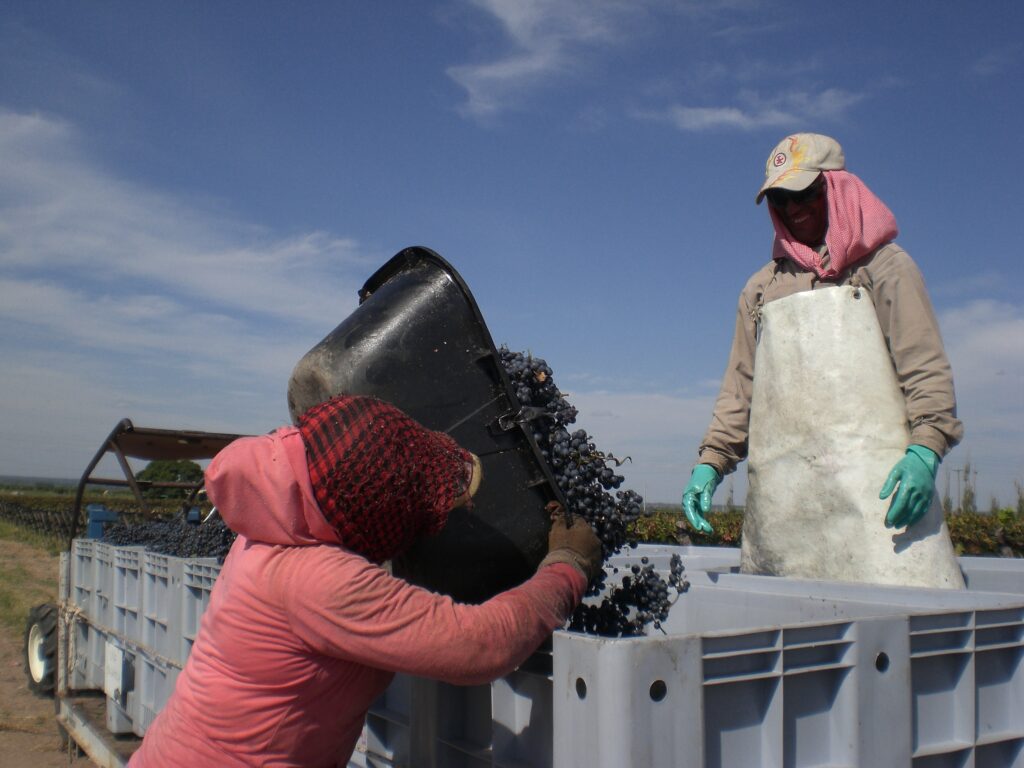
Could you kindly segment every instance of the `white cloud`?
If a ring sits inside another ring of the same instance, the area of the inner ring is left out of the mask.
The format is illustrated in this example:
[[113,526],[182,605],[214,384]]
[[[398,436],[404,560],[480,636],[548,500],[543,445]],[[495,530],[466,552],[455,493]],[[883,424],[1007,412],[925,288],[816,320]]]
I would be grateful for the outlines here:
[[977,300],[941,313],[940,322],[947,351],[954,373],[959,415],[965,426],[965,440],[942,465],[950,470],[960,467],[969,460],[979,473],[978,494],[979,504],[986,510],[991,494],[997,496],[1005,506],[1015,499],[1014,481],[1024,482],[1024,444],[1021,440],[1021,426],[1024,422],[1024,306],[989,300]]
[[[733,46],[740,46],[751,33],[762,37],[770,32],[762,25],[735,23],[736,16],[757,4],[741,0],[467,0],[498,23],[506,47],[485,61],[448,67],[447,74],[466,91],[467,99],[459,108],[463,115],[478,119],[490,118],[518,103],[528,92],[581,69],[586,56],[608,54],[603,48],[631,43],[670,16],[687,17],[687,23],[709,35],[727,38]],[[864,96],[835,87],[816,91],[785,91],[766,100],[751,90],[737,93],[732,103],[707,104],[677,103],[659,109],[636,111],[637,117],[664,120],[684,131],[701,131],[720,128],[747,130],[811,121],[843,119]],[[693,64],[694,69],[705,70],[700,80],[716,74],[742,83],[753,72],[755,81],[763,80],[764,64],[738,67],[731,58],[730,64],[704,60]],[[802,61],[788,67],[792,71],[820,67],[819,63]],[[772,62],[771,70],[778,78],[780,64]]]
[[623,24],[644,13],[645,3],[620,0],[470,0],[476,7],[492,16],[499,24],[510,45],[509,49],[494,59],[484,62],[450,67],[446,73],[467,91],[467,100],[460,109],[464,115],[476,118],[490,117],[512,104],[527,90],[574,69],[580,51],[588,46],[614,43],[623,36]]
[[1020,45],[1012,47],[1006,47],[989,51],[974,61],[970,67],[970,72],[981,77],[988,77],[1004,75],[1018,65],[1021,53]]
[[269,237],[265,231],[222,212],[203,210],[104,172],[78,149],[74,130],[65,123],[35,115],[0,112],[0,155],[6,159],[0,170],[0,268],[25,273],[60,270],[66,279],[76,273],[93,284],[122,285],[129,279],[145,290],[159,289],[186,302],[205,302],[224,308],[258,313],[310,324],[339,311],[339,294],[342,306],[353,306],[357,285],[351,276],[365,272],[369,264],[353,241],[316,231],[287,237]]
[[210,205],[201,207],[111,174],[82,150],[73,125],[50,117],[0,111],[0,298],[0,352],[5,362],[0,384],[0,418],[6,439],[0,443],[0,474],[63,475],[80,471],[104,435],[124,416],[149,426],[235,432],[265,431],[287,421],[286,388],[291,369],[302,355],[356,308],[356,290],[379,260],[365,255],[353,240],[317,231],[278,236]]
[[980,421],[974,423],[974,429],[1012,429],[1016,432],[1024,421],[1024,307],[994,300],[978,300],[943,313],[940,320],[947,350],[953,367],[960,408],[978,408]]
[[725,106],[690,106],[675,104],[660,110],[637,111],[635,116],[646,119],[664,120],[682,131],[695,132],[725,128],[748,131],[766,127],[772,127],[820,121],[835,121],[843,119],[851,108],[863,100],[866,96],[835,88],[829,88],[817,93],[790,91],[771,99],[765,99],[751,91],[742,91],[736,98],[737,104]]

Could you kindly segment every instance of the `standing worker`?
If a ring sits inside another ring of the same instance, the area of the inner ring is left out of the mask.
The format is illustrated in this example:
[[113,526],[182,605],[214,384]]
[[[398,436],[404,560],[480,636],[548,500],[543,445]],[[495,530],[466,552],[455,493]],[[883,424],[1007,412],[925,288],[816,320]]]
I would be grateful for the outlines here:
[[131,767],[347,766],[369,707],[399,672],[465,685],[487,683],[513,670],[567,619],[601,566],[601,544],[589,525],[578,519],[568,526],[562,514],[553,515],[548,552],[532,579],[479,605],[460,604],[394,577],[382,566],[420,538],[441,531],[452,508],[469,503],[481,480],[480,461],[446,435],[428,430],[389,403],[367,397],[338,396],[305,412],[294,427],[284,427],[268,435],[238,439],[216,456],[206,473],[206,489],[226,523],[238,534],[213,590],[195,642],[172,696],[152,724],[130,763]]
[[743,572],[818,579],[956,588],[964,585],[933,485],[939,462],[962,438],[962,423],[957,419],[952,374],[921,274],[911,257],[893,241],[898,231],[894,215],[857,176],[845,170],[844,152],[834,138],[801,132],[784,138],[770,154],[756,203],[766,196],[774,233],[772,260],[749,279],[740,295],[733,344],[713,415],[681,504],[694,531],[712,532],[706,518],[716,486],[742,459],[748,459],[749,486],[743,526],[741,568]]

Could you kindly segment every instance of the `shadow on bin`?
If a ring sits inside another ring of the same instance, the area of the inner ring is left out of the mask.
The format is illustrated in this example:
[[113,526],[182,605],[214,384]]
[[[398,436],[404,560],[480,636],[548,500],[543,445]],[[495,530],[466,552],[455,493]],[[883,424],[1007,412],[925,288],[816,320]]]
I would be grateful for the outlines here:
[[470,603],[482,601],[529,578],[546,553],[549,521],[543,506],[552,499],[565,502],[532,436],[530,418],[546,418],[536,410],[520,408],[475,300],[459,274],[437,252],[414,246],[398,253],[369,278],[361,290],[359,307],[297,363],[288,386],[288,405],[293,422],[305,410],[338,394],[370,395],[392,403],[429,428],[450,434],[460,445],[481,457],[484,478],[470,510],[454,509],[443,532],[422,541],[393,564],[395,573],[417,584]]

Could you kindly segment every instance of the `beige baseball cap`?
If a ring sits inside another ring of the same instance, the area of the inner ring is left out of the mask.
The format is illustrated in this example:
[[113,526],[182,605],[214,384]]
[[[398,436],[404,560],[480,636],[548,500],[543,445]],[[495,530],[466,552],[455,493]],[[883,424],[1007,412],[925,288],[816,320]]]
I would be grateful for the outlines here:
[[759,205],[767,189],[776,188],[797,191],[804,189],[812,183],[823,170],[842,170],[845,166],[845,160],[842,148],[836,140],[824,135],[812,133],[798,133],[786,137],[777,144],[768,158],[765,169],[766,179],[755,199]]

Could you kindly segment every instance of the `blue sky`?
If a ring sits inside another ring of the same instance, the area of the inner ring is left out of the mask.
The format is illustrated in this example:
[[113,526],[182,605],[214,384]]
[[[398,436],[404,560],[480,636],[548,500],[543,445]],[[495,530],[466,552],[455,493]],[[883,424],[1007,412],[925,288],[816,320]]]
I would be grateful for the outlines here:
[[[428,245],[451,262],[470,286],[495,341],[545,357],[601,449],[633,458],[624,468],[629,485],[652,501],[676,501],[687,478],[727,360],[738,290],[770,254],[768,212],[753,204],[767,154],[784,134],[805,129],[834,135],[844,146],[848,165],[895,211],[903,244],[925,273],[952,363],[966,439],[944,462],[939,489],[970,461],[983,510],[994,495],[1009,505],[1024,474],[1024,300],[1021,249],[1024,219],[1015,183],[1024,165],[1024,10],[1015,2],[884,3],[628,0],[441,0],[437,2],[11,2],[0,21],[0,475],[76,477],[111,427],[123,416],[147,426],[259,433],[288,422],[285,387],[296,360],[355,309],[357,288],[389,257],[408,245]],[[746,490],[743,467],[715,498]]]

